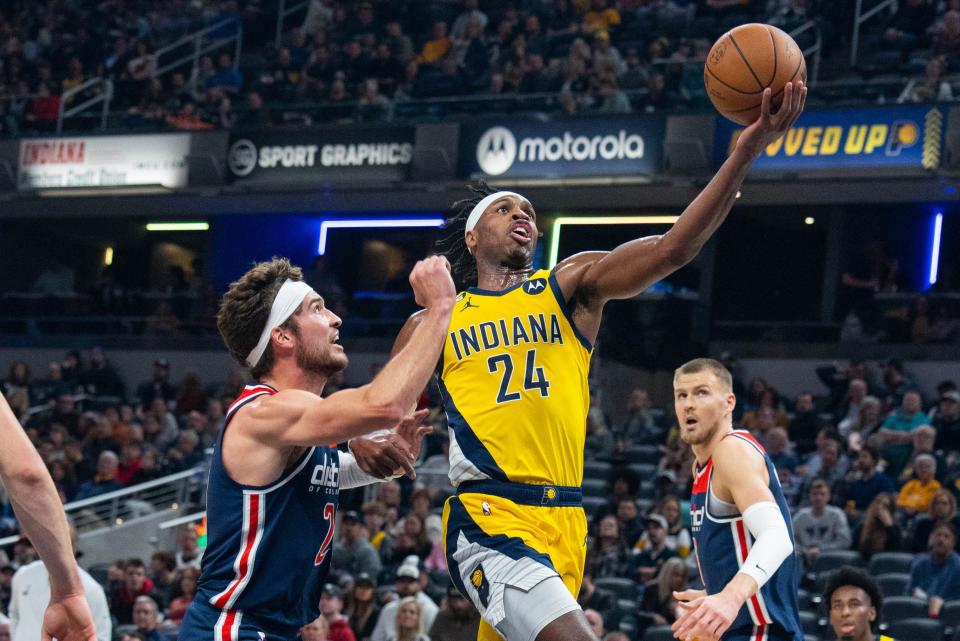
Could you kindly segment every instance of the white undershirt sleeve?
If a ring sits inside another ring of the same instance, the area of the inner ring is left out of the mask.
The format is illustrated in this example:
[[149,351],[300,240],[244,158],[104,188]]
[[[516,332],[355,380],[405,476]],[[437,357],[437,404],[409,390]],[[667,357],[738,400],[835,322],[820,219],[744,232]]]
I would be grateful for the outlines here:
[[339,452],[340,470],[340,490],[350,489],[374,483],[384,482],[396,477],[390,477],[382,479],[371,475],[362,470],[356,460],[353,454],[348,452]]
[[743,519],[754,540],[744,564],[738,571],[752,577],[757,583],[759,589],[770,579],[780,566],[794,551],[784,518],[777,504],[770,501],[764,501],[751,505],[743,514]]

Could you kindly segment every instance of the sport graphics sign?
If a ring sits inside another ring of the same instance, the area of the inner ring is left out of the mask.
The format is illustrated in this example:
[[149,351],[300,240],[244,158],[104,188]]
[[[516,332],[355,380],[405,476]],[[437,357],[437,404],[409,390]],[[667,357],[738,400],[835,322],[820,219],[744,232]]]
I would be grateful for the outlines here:
[[[786,135],[767,147],[755,164],[756,169],[781,170],[897,167],[915,167],[929,170],[939,168],[946,124],[946,113],[943,107],[926,105],[899,105],[895,106],[838,111],[815,111],[803,113]],[[716,131],[715,160],[719,166],[734,147],[743,128],[719,117]]]
[[459,173],[465,177],[479,176],[498,177],[561,178],[600,176],[653,175],[660,167],[664,126],[663,117],[651,115],[629,115],[616,117],[561,119],[547,121],[490,121],[465,124],[461,126]]
[[314,182],[323,177],[340,180],[351,177],[363,180],[394,180],[404,178],[413,158],[414,129],[409,127],[365,128],[348,127],[317,130],[283,131],[271,130],[239,132],[232,135],[227,157],[227,165],[230,177],[235,182],[275,183]]
[[187,157],[190,151],[190,134],[167,134],[161,135],[99,136],[93,137],[26,139],[20,141],[18,183],[19,189],[51,189],[55,188],[160,185],[171,188],[186,187],[188,178]]

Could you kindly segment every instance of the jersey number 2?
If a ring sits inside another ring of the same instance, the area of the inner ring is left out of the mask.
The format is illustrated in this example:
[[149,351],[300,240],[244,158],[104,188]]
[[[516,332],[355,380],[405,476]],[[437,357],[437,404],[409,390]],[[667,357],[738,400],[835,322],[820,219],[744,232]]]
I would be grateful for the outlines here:
[[328,524],[328,528],[315,559],[315,566],[319,566],[324,560],[329,552],[334,534],[335,518],[335,512],[336,508],[333,503],[327,503],[324,507],[324,517]]
[[[502,363],[503,371],[496,402],[500,404],[507,402],[519,400],[521,396],[520,391],[508,392],[514,369],[512,354],[499,354],[488,358],[488,370],[492,374],[496,373]],[[546,379],[544,369],[536,364],[536,349],[529,349],[526,355],[526,364],[523,387],[527,391],[539,390],[541,397],[549,396],[550,382]]]

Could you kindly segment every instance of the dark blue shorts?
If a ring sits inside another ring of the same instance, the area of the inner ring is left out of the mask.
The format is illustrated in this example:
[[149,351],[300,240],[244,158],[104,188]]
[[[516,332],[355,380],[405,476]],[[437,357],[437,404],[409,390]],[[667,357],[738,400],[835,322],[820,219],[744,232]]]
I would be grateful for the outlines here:
[[289,641],[298,637],[298,631],[283,631],[271,630],[266,626],[259,624],[256,619],[238,610],[220,610],[204,602],[195,600],[189,606],[180,628],[178,641]]

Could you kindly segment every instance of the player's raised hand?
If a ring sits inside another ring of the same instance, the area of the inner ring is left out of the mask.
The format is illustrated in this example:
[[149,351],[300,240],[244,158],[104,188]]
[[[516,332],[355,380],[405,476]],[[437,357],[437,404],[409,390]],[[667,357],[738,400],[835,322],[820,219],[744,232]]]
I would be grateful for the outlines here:
[[432,426],[428,425],[424,426],[423,422],[428,414],[429,410],[423,409],[417,411],[412,414],[405,417],[396,427],[395,431],[400,438],[404,440],[415,461],[419,457],[423,439],[433,431]]
[[429,427],[423,427],[422,423],[428,412],[425,408],[405,417],[393,431],[372,436],[352,439],[348,447],[363,471],[378,478],[386,478],[404,474],[411,479],[417,478],[413,464],[418,457],[423,437],[433,429]]
[[83,593],[61,597],[53,596],[44,614],[41,630],[41,641],[50,641],[54,638],[58,641],[96,641],[96,631],[89,606]]
[[445,257],[436,255],[417,262],[410,275],[409,279],[414,292],[417,304],[428,309],[445,309],[452,308],[456,292],[450,271],[450,264]]
[[737,148],[748,152],[754,158],[759,156],[767,146],[785,134],[794,124],[804,108],[807,94],[806,82],[800,81],[788,82],[784,87],[782,103],[777,111],[773,114],[772,99],[772,89],[766,88],[762,96],[761,113],[759,118],[742,132],[737,142]]
[[[680,608],[683,612],[672,626],[674,637],[682,641],[712,641],[720,638],[733,622],[742,604],[738,603],[735,598],[723,592],[708,596],[702,591],[688,591],[681,593],[674,593],[675,598],[681,601]],[[688,600],[680,598],[685,595],[693,596],[698,595]]]

